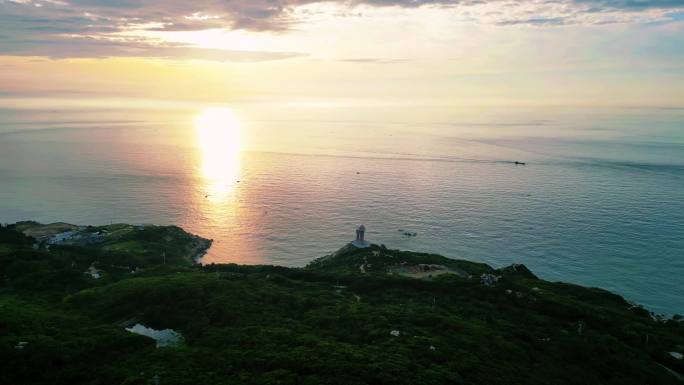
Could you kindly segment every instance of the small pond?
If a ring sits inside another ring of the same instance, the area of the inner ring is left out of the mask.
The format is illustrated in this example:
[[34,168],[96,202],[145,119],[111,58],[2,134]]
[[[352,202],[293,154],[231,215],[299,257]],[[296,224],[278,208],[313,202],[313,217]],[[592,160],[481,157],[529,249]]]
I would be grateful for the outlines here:
[[148,337],[154,339],[157,347],[163,347],[176,346],[182,342],[183,338],[181,334],[171,329],[155,330],[157,329],[150,328],[138,323],[131,327],[124,329],[130,332]]

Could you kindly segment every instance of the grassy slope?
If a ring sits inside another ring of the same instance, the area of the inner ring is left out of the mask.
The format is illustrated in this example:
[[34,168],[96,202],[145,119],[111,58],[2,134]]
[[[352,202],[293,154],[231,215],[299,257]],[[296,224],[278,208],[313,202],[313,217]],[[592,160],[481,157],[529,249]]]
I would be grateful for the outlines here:
[[[684,373],[684,365],[665,353],[684,349],[684,326],[676,321],[656,321],[640,308],[633,309],[622,298],[603,290],[538,280],[524,269],[497,271],[486,265],[448,259],[440,256],[379,249],[349,250],[316,261],[304,269],[264,266],[215,265],[200,267],[187,265],[182,255],[193,247],[179,244],[177,264],[158,265],[135,254],[139,248],[116,248],[118,242],[130,242],[125,236],[111,240],[110,248],[54,248],[36,251],[29,248],[30,242],[0,233],[0,269],[3,279],[0,289],[0,383],[67,384],[89,383],[146,384],[157,374],[163,384],[203,383],[396,384],[674,384],[679,382],[656,362]],[[428,281],[385,274],[387,266],[402,262],[441,264],[467,271],[472,279],[447,274]],[[185,345],[174,348],[155,348],[152,340],[125,332],[122,325],[137,321],[156,328],[172,328],[184,333]],[[139,261],[143,270],[135,274],[106,268],[107,261],[116,257]],[[168,233],[161,231],[135,240],[142,249],[154,249]],[[102,280],[94,280],[81,273],[94,261],[106,269]],[[493,287],[483,287],[478,277],[484,272],[502,276]],[[369,262],[372,267],[363,275],[357,266]],[[14,348],[19,341],[29,342],[23,350]],[[190,245],[194,238],[176,235]],[[391,336],[391,330],[399,330],[400,336]]]

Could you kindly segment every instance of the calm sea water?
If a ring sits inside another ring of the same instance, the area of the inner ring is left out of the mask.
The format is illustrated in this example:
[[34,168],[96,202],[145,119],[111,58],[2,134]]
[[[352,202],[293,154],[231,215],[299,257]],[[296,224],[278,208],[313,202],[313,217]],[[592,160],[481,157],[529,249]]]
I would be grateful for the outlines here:
[[[332,252],[353,238],[356,225],[366,224],[369,240],[394,248],[441,253],[447,256],[485,262],[496,267],[522,262],[543,278],[607,288],[662,314],[684,313],[684,110],[624,110],[421,108],[232,105],[236,117],[229,131],[237,126],[242,133],[239,154],[221,150],[229,138],[210,126],[211,141],[202,143],[195,118],[202,109],[173,111],[76,111],[0,110],[0,222],[32,219],[44,222],[63,221],[80,224],[133,223],[177,224],[192,232],[216,240],[204,262],[262,263],[303,266],[314,258]],[[400,230],[418,233],[407,239]],[[527,166],[515,166],[514,159],[527,162]]]

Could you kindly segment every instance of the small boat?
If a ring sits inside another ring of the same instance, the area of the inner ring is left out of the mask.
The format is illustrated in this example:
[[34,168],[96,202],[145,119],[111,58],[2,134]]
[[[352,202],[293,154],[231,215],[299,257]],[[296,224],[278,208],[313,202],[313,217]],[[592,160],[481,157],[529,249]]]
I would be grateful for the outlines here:
[[526,164],[525,162],[515,161],[514,164],[517,165],[526,165]]

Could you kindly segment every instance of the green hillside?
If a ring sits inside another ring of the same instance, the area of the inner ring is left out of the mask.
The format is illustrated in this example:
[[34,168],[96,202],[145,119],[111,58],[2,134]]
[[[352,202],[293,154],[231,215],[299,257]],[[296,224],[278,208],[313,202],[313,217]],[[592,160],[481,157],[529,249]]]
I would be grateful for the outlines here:
[[[521,264],[498,270],[484,264],[450,259],[436,255],[391,250],[377,246],[361,249],[347,246],[334,254],[316,260],[304,268],[232,265],[194,265],[190,263],[209,243],[176,227],[115,225],[100,228],[53,226],[52,230],[30,221],[0,228],[0,352],[1,384],[489,384],[679,384],[684,373],[684,361],[676,354],[684,351],[684,325],[679,317],[664,320],[606,290],[541,280]],[[156,347],[155,340],[125,330],[137,324],[158,330],[171,329],[183,337],[169,346]],[[103,236],[101,240],[81,242],[87,234],[62,244],[48,244],[55,235],[74,230]]]

